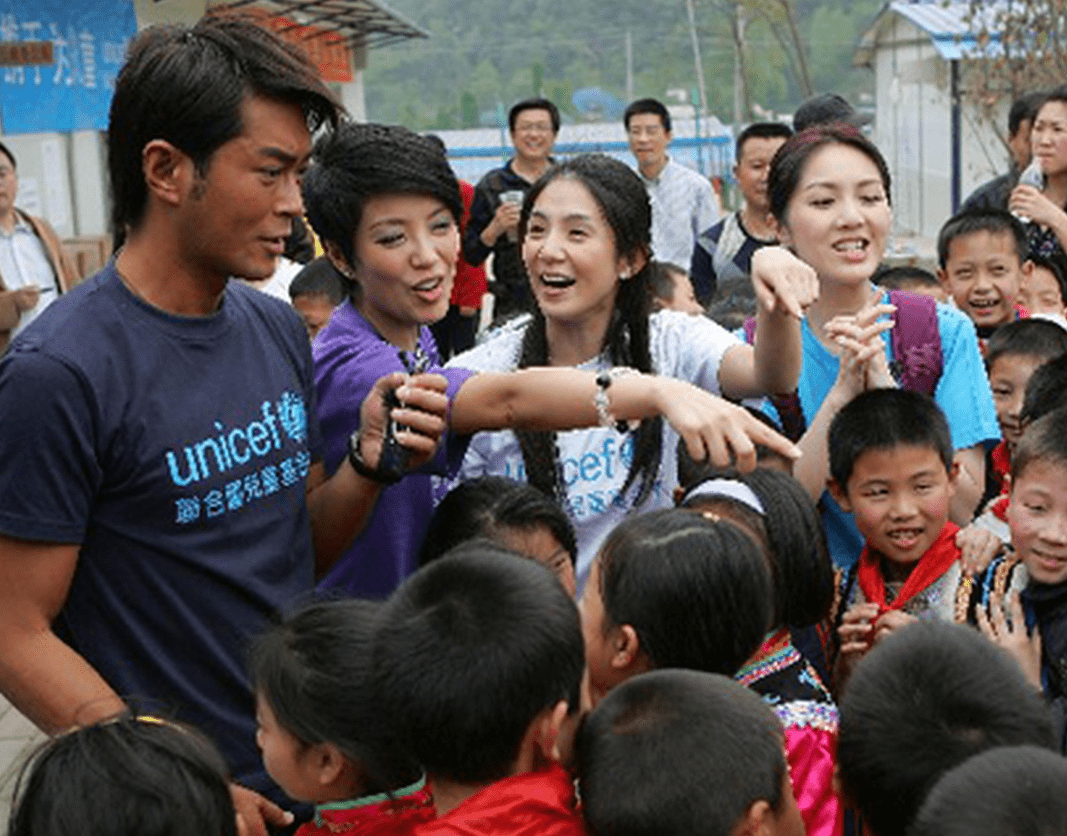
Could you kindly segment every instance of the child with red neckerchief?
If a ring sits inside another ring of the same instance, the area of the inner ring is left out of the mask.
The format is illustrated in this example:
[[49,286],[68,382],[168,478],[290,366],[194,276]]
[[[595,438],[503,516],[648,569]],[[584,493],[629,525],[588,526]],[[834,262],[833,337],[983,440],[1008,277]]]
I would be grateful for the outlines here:
[[949,521],[950,502],[956,488],[957,474],[949,428],[943,413],[930,397],[906,390],[878,389],[862,393],[841,410],[829,427],[830,490],[837,502],[853,515],[866,543],[857,564],[841,578],[837,608],[834,677],[838,689],[856,663],[876,642],[920,619],[966,621],[972,581],[964,571],[955,537],[959,527]]

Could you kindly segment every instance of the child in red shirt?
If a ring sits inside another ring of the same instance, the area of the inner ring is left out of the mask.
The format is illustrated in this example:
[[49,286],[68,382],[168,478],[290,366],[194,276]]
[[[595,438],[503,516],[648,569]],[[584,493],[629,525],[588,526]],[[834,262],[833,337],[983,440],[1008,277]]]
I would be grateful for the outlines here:
[[402,744],[427,770],[438,819],[415,827],[415,836],[448,836],[475,832],[488,836],[582,836],[584,831],[571,779],[562,764],[568,761],[578,713],[584,666],[583,640],[575,603],[551,572],[534,561],[516,559],[514,554],[485,540],[465,542],[409,577],[385,603],[377,635],[374,672],[383,709]]

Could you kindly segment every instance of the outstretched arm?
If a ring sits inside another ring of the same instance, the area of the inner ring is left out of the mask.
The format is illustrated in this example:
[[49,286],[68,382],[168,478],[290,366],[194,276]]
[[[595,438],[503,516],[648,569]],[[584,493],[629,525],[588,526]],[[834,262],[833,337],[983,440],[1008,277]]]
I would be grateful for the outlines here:
[[[605,392],[611,420],[631,421],[662,415],[685,440],[690,453],[698,462],[708,458],[722,467],[732,463],[731,450],[742,470],[755,467],[755,444],[763,444],[791,458],[798,454],[792,443],[750,416],[746,411],[690,383],[667,377],[634,373],[614,375]],[[510,373],[482,373],[471,378],[462,385],[452,405],[450,420],[452,431],[462,435],[484,430],[511,428],[538,430],[558,430],[597,426],[602,420],[595,403],[600,389],[596,373],[569,368],[532,368]]]
[[818,279],[813,269],[781,247],[764,247],[753,254],[751,274],[757,300],[756,332],[752,351],[731,350],[723,359],[720,380],[723,392],[732,397],[744,397],[766,394],[785,394],[793,391],[797,385],[802,365],[801,321],[807,307],[818,298]]

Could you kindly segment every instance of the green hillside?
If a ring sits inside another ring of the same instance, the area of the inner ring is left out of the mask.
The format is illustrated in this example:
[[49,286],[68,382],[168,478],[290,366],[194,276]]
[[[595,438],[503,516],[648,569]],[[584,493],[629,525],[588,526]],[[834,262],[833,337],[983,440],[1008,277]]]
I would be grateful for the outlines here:
[[[581,118],[570,99],[577,88],[600,87],[621,100],[626,100],[626,37],[631,35],[633,95],[664,97],[669,89],[695,90],[693,53],[685,0],[567,0],[386,0],[389,6],[431,33],[429,40],[410,41],[372,51],[365,78],[368,115],[372,120],[404,124],[415,129],[471,127],[503,106],[539,91],[556,101],[571,119]],[[795,20],[815,91],[836,90],[853,99],[874,86],[871,72],[850,68],[854,44],[882,5],[878,0],[793,0]],[[745,54],[750,101],[766,108],[788,112],[805,94],[797,63],[786,55],[791,43],[780,0],[744,0],[749,10]],[[709,106],[725,122],[732,121],[734,50],[732,31],[733,3],[722,0],[694,0]],[[759,9],[777,21],[773,28]]]

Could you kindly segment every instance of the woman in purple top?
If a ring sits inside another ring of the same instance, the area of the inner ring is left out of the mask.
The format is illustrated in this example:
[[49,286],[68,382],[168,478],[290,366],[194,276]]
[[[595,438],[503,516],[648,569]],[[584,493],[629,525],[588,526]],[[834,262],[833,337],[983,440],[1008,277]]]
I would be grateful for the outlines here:
[[414,568],[432,509],[430,473],[445,473],[458,467],[470,434],[481,429],[521,428],[544,430],[575,428],[662,415],[685,437],[694,458],[727,462],[731,448],[743,464],[754,465],[754,443],[766,443],[790,456],[793,447],[737,407],[685,382],[641,374],[602,374],[565,368],[477,374],[461,369],[442,369],[427,325],[442,317],[447,309],[459,246],[458,224],[463,210],[458,185],[441,150],[430,141],[399,127],[347,124],[318,142],[304,185],[308,217],[333,263],[350,283],[350,295],[313,343],[319,418],[325,443],[325,466],[331,472],[348,456],[360,470],[359,405],[378,378],[396,372],[436,374],[415,377],[395,392],[402,403],[411,386],[429,386],[446,391],[449,401],[449,429],[432,464],[392,485],[382,473],[382,490],[367,526],[334,567],[319,566],[322,586],[370,597],[387,596]]

